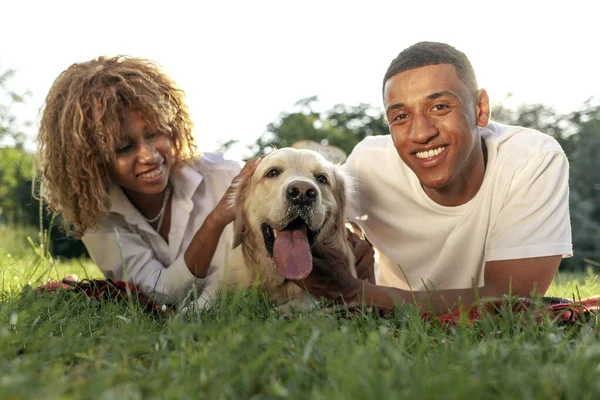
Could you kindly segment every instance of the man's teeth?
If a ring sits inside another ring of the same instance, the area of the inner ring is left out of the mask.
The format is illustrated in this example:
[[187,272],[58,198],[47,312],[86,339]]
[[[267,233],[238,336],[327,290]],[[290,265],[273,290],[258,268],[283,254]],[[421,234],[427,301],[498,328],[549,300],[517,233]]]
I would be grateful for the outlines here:
[[161,166],[150,172],[146,173],[140,175],[140,178],[147,179],[155,178],[156,177],[163,173],[165,168],[163,163]]
[[417,152],[416,154],[417,158],[422,159],[431,158],[438,155],[446,149],[443,146],[438,148],[429,150],[427,151]]

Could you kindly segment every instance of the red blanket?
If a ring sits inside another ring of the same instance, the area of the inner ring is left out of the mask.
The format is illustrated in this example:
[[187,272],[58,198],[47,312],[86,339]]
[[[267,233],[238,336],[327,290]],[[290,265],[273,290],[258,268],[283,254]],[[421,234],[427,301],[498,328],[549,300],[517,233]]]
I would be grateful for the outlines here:
[[[514,313],[532,312],[538,321],[542,315],[550,315],[556,322],[563,323],[575,322],[584,318],[595,312],[600,311],[600,295],[577,301],[552,297],[505,299],[483,302],[477,305],[464,307],[455,311],[437,317],[429,313],[423,313],[423,320],[436,320],[445,325],[452,325],[464,320],[470,323],[477,320],[482,320],[487,316],[500,314],[505,310],[509,310]],[[58,290],[68,290],[85,293],[88,297],[117,301],[126,299],[130,296],[137,299],[147,312],[163,315],[167,315],[175,311],[172,307],[159,305],[140,292],[133,285],[120,281],[108,280],[89,280],[80,282],[67,280],[60,282],[51,282],[35,289],[39,292],[54,292]]]
[[563,298],[550,297],[530,298],[504,298],[499,300],[487,301],[481,303],[477,305],[467,306],[450,313],[435,317],[428,313],[423,314],[423,318],[430,320],[434,318],[439,322],[446,325],[455,324],[462,320],[471,323],[474,321],[481,320],[488,316],[501,314],[505,310],[509,310],[514,314],[529,312],[539,321],[543,315],[549,315],[555,322],[562,323],[576,322],[585,318],[595,312],[600,311],[600,296],[595,296],[576,301]]
[[172,307],[159,305],[147,297],[134,286],[123,281],[113,281],[109,279],[103,280],[96,280],[74,281],[65,279],[61,282],[53,281],[34,289],[38,292],[55,292],[59,290],[67,290],[85,294],[92,298],[114,301],[128,300],[129,296],[139,301],[145,311],[153,314],[166,315],[175,311]]

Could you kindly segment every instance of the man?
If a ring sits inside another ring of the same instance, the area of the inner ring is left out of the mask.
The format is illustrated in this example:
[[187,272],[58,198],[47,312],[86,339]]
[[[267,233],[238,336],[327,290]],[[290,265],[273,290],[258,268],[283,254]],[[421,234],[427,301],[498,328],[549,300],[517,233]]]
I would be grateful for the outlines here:
[[495,297],[507,294],[524,296],[545,294],[563,257],[572,255],[568,200],[568,162],[558,143],[548,135],[529,129],[501,125],[490,121],[490,107],[487,92],[478,88],[472,65],[463,53],[445,43],[420,42],[404,50],[392,61],[384,78],[383,101],[391,135],[367,138],[354,148],[343,168],[355,180],[356,192],[348,219],[361,227],[378,252],[377,285],[347,276],[330,261],[335,255],[322,255],[328,262],[315,258],[315,273],[302,283],[315,295],[354,300],[363,295],[366,302],[388,307],[399,303],[416,301],[421,306],[432,305],[439,311],[470,303],[480,297]]

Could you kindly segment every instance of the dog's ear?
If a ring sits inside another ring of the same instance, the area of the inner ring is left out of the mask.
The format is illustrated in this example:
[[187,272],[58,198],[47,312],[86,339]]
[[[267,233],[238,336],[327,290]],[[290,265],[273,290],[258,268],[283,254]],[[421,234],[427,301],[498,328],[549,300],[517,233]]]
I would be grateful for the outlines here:
[[243,208],[249,194],[250,190],[251,177],[247,177],[240,179],[234,183],[234,189],[231,195],[228,199],[229,206],[235,211],[234,230],[234,235],[232,248],[234,249],[242,244],[243,237],[247,230],[248,226]]
[[343,217],[345,215],[347,204],[348,198],[353,195],[353,186],[350,178],[346,174],[342,172],[340,166],[334,167],[334,172],[336,184],[336,190],[334,191],[334,195],[339,208],[340,213]]
[[339,208],[337,215],[335,217],[335,224],[337,225],[336,229],[343,229],[345,223],[345,219],[347,203],[349,196],[351,196],[352,188],[350,180],[341,170],[339,166],[333,168],[336,184],[334,192],[334,196],[337,204]]

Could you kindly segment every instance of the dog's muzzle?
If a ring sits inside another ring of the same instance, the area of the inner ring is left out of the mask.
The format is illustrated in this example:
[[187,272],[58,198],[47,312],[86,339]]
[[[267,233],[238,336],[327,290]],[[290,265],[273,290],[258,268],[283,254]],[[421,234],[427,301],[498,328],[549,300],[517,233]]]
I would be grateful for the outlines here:
[[312,259],[311,248],[321,228],[315,226],[314,208],[319,200],[319,189],[310,182],[298,180],[289,183],[285,190],[285,198],[288,204],[286,208],[286,217],[284,223],[273,226],[266,222],[262,224],[261,228],[266,249],[273,259],[279,272],[287,279],[293,280],[304,279],[309,275],[312,269]]

